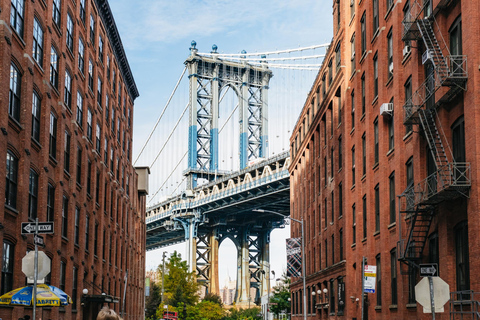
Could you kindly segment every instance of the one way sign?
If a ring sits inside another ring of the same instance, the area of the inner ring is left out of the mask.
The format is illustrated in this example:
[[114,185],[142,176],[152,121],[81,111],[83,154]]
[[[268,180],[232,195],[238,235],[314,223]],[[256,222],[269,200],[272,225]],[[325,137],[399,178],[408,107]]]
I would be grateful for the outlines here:
[[[52,222],[39,222],[38,225],[38,229],[37,233],[40,234],[53,234],[54,232],[54,223]],[[35,233],[35,223],[28,222],[26,223],[22,223],[21,232],[21,234],[31,234]]]
[[429,276],[434,277],[438,276],[438,264],[434,263],[430,264],[420,264],[420,276],[423,277],[427,277]]

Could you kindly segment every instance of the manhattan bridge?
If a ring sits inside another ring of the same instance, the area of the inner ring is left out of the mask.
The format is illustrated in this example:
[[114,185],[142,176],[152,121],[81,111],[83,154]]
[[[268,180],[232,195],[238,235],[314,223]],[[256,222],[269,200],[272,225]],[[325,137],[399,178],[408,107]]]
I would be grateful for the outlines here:
[[228,54],[220,53],[214,44],[210,53],[200,53],[193,40],[183,71],[134,163],[149,166],[151,171],[150,194],[147,203],[147,250],[153,250],[182,242],[186,242],[188,263],[191,271],[196,271],[205,292],[219,294],[219,247],[225,239],[231,239],[237,250],[237,265],[235,301],[237,305],[246,305],[267,293],[270,279],[269,248],[271,230],[285,227],[285,221],[281,215],[290,215],[289,193],[289,137],[328,49],[328,44],[269,52]]

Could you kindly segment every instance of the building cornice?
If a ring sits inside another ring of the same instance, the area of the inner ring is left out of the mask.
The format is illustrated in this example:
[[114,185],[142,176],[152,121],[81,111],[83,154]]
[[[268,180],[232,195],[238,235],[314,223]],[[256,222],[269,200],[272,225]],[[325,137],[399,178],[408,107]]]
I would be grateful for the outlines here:
[[118,63],[126,86],[128,90],[130,96],[134,101],[139,95],[139,93],[132,73],[128,62],[120,36],[110,7],[108,1],[109,0],[95,0],[96,5],[104,25]]

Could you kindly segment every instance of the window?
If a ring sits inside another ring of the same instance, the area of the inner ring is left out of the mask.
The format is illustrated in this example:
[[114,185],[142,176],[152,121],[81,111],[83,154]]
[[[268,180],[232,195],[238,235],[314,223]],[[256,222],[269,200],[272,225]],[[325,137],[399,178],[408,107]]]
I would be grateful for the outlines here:
[[47,221],[52,222],[50,221],[54,221],[54,212],[55,192],[55,187],[49,183],[48,182],[47,193]]
[[391,7],[393,6],[394,1],[392,0],[386,0],[386,3],[387,13],[390,9],[391,11]]
[[452,127],[452,147],[453,155],[455,162],[466,162],[465,143],[464,117],[462,116],[456,120]]
[[83,97],[79,90],[78,92],[77,90],[77,101],[76,118],[77,124],[81,127],[83,127]]
[[87,137],[91,142],[92,138],[92,112],[90,108],[89,108],[87,112]]
[[365,114],[366,104],[366,86],[365,77],[365,73],[363,73],[361,79],[361,86],[362,94],[361,98],[362,110],[362,118]]
[[391,268],[391,304],[393,305],[397,305],[397,276],[397,257],[396,248],[395,248],[390,251]]
[[408,270],[408,304],[416,304],[415,289],[415,287],[417,283],[417,268],[409,265]]
[[98,222],[95,222],[94,235],[94,255],[97,256],[98,254],[98,226],[99,228]]
[[366,175],[366,136],[365,132],[362,136],[362,174],[363,176]]
[[91,14],[90,17],[90,40],[93,45],[94,45],[95,35],[95,20],[93,14]]
[[83,23],[84,25],[85,23],[86,16],[85,9],[85,0],[80,0],[80,18]]
[[65,131],[64,150],[64,168],[65,172],[69,173],[70,171],[70,146],[71,136],[69,132],[67,131]]
[[62,227],[61,231],[62,233],[62,237],[63,237],[67,238],[68,234],[67,230],[68,228],[68,202],[69,202],[68,198],[64,195],[63,197],[62,208]]
[[342,137],[341,135],[338,139],[338,165],[339,171],[343,166],[343,152],[342,141]]
[[343,186],[341,182],[338,187],[338,195],[339,213],[339,218],[343,216]]
[[335,217],[335,204],[334,191],[332,191],[331,194],[331,220],[333,224]]
[[363,239],[366,239],[367,237],[367,198],[365,194],[362,199],[363,209],[362,215],[363,219]]
[[85,226],[85,250],[88,251],[89,251],[89,238],[90,224],[89,222],[90,218],[88,214],[86,215]]
[[116,92],[116,72],[117,71],[113,70],[112,83],[112,90],[115,95]]
[[61,261],[60,264],[60,271],[59,288],[63,291],[65,291],[65,287],[66,271],[66,263],[63,261]]
[[57,120],[56,116],[52,113],[50,115],[50,120],[49,141],[49,156],[53,158],[54,159],[56,159],[56,155],[57,129]]
[[[333,179],[334,175],[334,149],[335,148],[331,147],[330,154],[330,168],[331,166],[330,175],[331,179]],[[125,141],[124,139],[123,141]]]
[[425,17],[429,17],[432,13],[432,0],[425,0],[423,5],[424,7],[424,15]]
[[108,166],[108,139],[105,135],[104,142],[104,162],[105,166],[109,167]]
[[39,97],[36,91],[34,89],[33,93],[32,102],[32,129],[31,134],[32,138],[38,142],[40,139],[40,128],[41,106],[41,102]]
[[29,219],[35,219],[37,216],[38,191],[38,174],[32,169],[30,169],[29,184],[29,194],[28,211],[28,215]]
[[74,224],[75,222],[74,229],[74,244],[77,245],[79,244],[79,225],[80,209],[77,205],[75,208],[75,219]]
[[77,148],[77,162],[76,179],[76,183],[79,185],[81,185],[82,169],[82,148],[83,147],[79,146]]
[[100,61],[103,63],[104,56],[103,45],[103,40],[102,36],[99,36],[99,45],[98,43],[99,49],[98,56]]
[[462,46],[462,32],[461,17],[458,17],[454,22],[451,27],[449,31],[450,41],[450,52],[452,56],[451,64],[450,68],[452,69],[453,73],[464,76],[465,65],[463,65],[463,59],[461,56],[463,51]]
[[340,69],[341,61],[341,42],[339,42],[336,47],[335,52],[336,69],[336,73],[338,73]]
[[326,92],[326,74],[324,73],[322,77],[322,96],[325,100]]
[[330,87],[332,85],[333,77],[333,70],[332,68],[333,62],[332,60],[334,59],[330,59],[329,63],[328,64],[328,83]]
[[393,172],[389,177],[389,201],[390,207],[389,205],[390,217],[390,223],[392,223],[396,222],[395,205],[395,195],[396,197],[395,190],[395,172]]
[[379,134],[378,121],[378,117],[377,117],[374,122],[374,159],[375,165],[377,165],[379,161]]
[[88,84],[89,88],[93,93],[93,80],[94,68],[93,63],[91,59],[89,59],[88,79]]
[[110,64],[110,55],[107,54],[107,81],[110,82],[110,75],[111,71]]
[[324,242],[325,254],[325,267],[328,267],[328,242],[326,238]]
[[[374,93],[374,97],[377,98],[378,96],[378,52],[374,55],[373,59],[374,71]],[[362,90],[364,89],[365,83],[363,80],[362,85]]]
[[[406,82],[404,86],[405,98],[405,105],[404,109],[409,111],[410,113],[413,106],[412,103],[412,88],[411,75]],[[405,125],[406,133],[407,134],[413,130],[413,127],[411,123],[409,123]]]
[[61,0],[53,0],[53,10],[52,17],[53,21],[57,27],[57,28],[61,28],[60,22],[61,20],[61,12],[60,14],[61,6]]
[[77,300],[78,282],[78,269],[77,267],[73,267],[73,271],[72,292],[72,297],[71,295],[72,301],[72,309],[75,310],[77,309]]
[[379,28],[379,6],[378,1],[380,0],[373,0],[373,26],[372,24],[373,30],[373,34],[375,35]]
[[8,240],[4,240],[3,244],[2,259],[2,272],[1,287],[0,294],[4,294],[12,290],[13,290],[13,282],[14,278],[13,274],[14,270],[14,244]]
[[355,180],[355,146],[353,146],[351,151],[352,153],[352,170],[351,168],[352,172],[352,186],[354,186],[356,181]]
[[382,304],[382,297],[381,278],[381,255],[379,254],[375,256],[376,264],[376,304],[377,306],[381,306]]
[[92,169],[92,165],[90,160],[88,160],[87,165],[87,195],[91,195],[91,179]]
[[97,122],[96,129],[96,150],[99,155],[100,155],[101,151],[101,129],[99,124]]
[[111,122],[111,129],[112,133],[115,133],[115,108],[116,107],[112,106],[112,110],[111,115],[112,115]]
[[[389,151],[393,150],[394,148],[394,117],[393,112],[392,114],[388,119],[388,126],[389,144]],[[393,104],[393,97],[392,100],[389,102]]]
[[328,213],[327,215],[328,209],[328,204],[327,200],[328,201],[326,197],[325,196],[324,203],[324,215],[325,225],[325,229],[327,228],[328,222]]
[[355,0],[350,0],[350,17],[352,20],[355,14]]
[[432,232],[428,238],[428,262],[431,263],[436,263],[437,265],[437,269],[440,265],[439,250],[439,243],[438,232],[434,231],[436,232]]
[[329,298],[330,310],[330,314],[335,314],[335,292],[334,279],[331,279],[330,282]]
[[[99,202],[100,190],[100,172],[97,168],[96,179],[96,192],[95,201],[98,205]],[[118,177],[117,178],[118,180]]]
[[33,58],[37,63],[40,67],[43,67],[43,43],[44,33],[39,21],[38,21],[37,17],[34,18],[33,39]]
[[392,30],[391,28],[387,35],[387,43],[388,63],[388,79],[389,79],[394,76],[393,75],[393,39]]
[[23,38],[24,24],[24,9],[25,1],[23,0],[11,0],[10,22],[13,28],[21,38]]
[[67,108],[70,109],[71,109],[72,94],[72,79],[70,74],[68,70],[66,70],[65,73],[65,83],[64,98],[64,102]]
[[58,90],[58,56],[57,52],[53,46],[51,48],[50,67],[50,82],[54,88]]
[[406,173],[407,189],[414,186],[414,174],[413,161],[413,157],[412,157],[407,161],[406,166]]
[[352,209],[352,244],[356,244],[356,209],[355,204],[353,204]]
[[101,79],[99,77],[97,80],[97,103],[100,107],[101,109],[102,105],[102,90],[103,84]]
[[324,185],[326,188],[328,180],[327,158],[325,155],[324,160]]
[[354,90],[352,90],[351,95],[351,125],[352,131],[355,127],[355,97]]
[[10,67],[10,77],[9,100],[9,116],[10,116],[17,121],[20,121],[20,106],[21,84],[21,80],[22,76],[16,66],[12,63]]
[[364,12],[361,18],[361,45],[362,57],[366,52],[367,41],[366,36],[366,12]]
[[331,254],[332,264],[335,264],[335,247],[334,234],[332,234],[331,239]]
[[354,74],[356,69],[355,52],[355,32],[352,36],[350,43],[351,43],[351,63],[352,75]]
[[85,56],[85,51],[84,44],[83,40],[79,37],[78,54],[78,67],[81,73],[84,74]]
[[68,49],[73,53],[73,38],[74,26],[73,21],[70,15],[70,13],[67,13],[67,25],[66,44]]
[[375,232],[379,232],[380,230],[380,210],[379,191],[379,184],[377,184],[374,189],[375,203]]
[[455,245],[455,249],[456,279],[456,283],[457,291],[464,291],[470,289],[470,283],[469,260],[469,255],[468,228],[467,221],[464,221],[457,224],[454,229]]

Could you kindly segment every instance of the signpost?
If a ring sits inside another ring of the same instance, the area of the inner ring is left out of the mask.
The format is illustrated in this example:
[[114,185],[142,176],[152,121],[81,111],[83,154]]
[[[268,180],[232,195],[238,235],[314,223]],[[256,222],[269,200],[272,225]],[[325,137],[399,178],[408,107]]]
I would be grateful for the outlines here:
[[416,300],[424,309],[424,313],[432,313],[432,319],[435,319],[435,312],[444,312],[444,305],[449,301],[450,297],[449,289],[449,285],[438,276],[427,276],[422,279],[415,287],[415,292]]
[[438,264],[434,263],[430,264],[420,264],[420,276],[423,277],[434,277],[438,276]]
[[44,245],[43,237],[37,235],[40,234],[54,234],[54,222],[38,222],[38,218],[36,218],[34,223],[28,222],[22,223],[21,230],[21,234],[34,234],[35,253],[34,256],[34,268],[33,281],[34,285],[33,288],[33,319],[36,320],[36,302],[37,290],[38,266],[38,245]]

